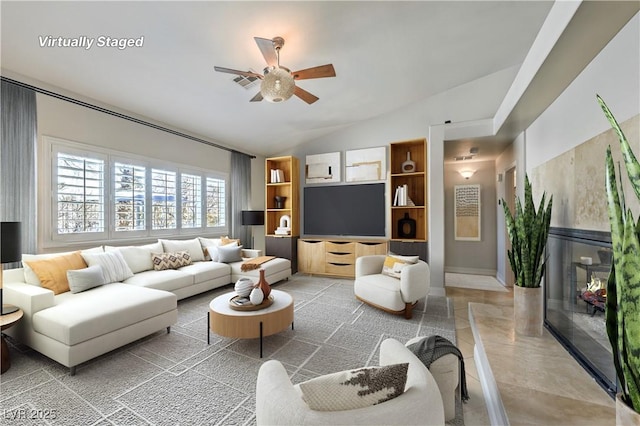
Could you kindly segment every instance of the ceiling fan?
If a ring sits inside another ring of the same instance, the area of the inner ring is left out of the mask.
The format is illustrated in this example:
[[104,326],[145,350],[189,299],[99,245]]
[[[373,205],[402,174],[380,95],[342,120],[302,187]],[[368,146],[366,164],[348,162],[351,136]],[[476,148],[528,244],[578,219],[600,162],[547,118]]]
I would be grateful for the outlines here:
[[254,37],[254,38],[268,66],[264,68],[264,75],[248,71],[243,71],[215,66],[214,69],[219,72],[234,74],[247,77],[254,77],[262,80],[260,91],[249,102],[255,102],[265,100],[272,102],[281,102],[287,100],[294,94],[309,104],[316,102],[319,98],[312,94],[302,89],[295,84],[296,80],[330,77],[335,77],[336,75],[333,65],[329,64],[292,72],[287,68],[280,65],[279,60],[280,49],[284,46],[284,39],[280,36],[269,39]]

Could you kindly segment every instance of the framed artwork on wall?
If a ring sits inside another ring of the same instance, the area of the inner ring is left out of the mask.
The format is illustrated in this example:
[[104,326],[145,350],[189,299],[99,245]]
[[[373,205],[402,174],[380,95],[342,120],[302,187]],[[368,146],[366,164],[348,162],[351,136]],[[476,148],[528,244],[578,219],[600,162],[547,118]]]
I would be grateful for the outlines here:
[[341,163],[340,152],[333,152],[335,153],[330,153],[311,155],[306,155],[305,166],[305,184],[329,183],[341,182]]
[[386,179],[386,147],[379,147],[346,151],[345,156],[345,182],[372,181],[380,181]]
[[481,210],[480,185],[475,184],[473,185],[454,185],[454,224],[455,240],[468,241],[481,241]]

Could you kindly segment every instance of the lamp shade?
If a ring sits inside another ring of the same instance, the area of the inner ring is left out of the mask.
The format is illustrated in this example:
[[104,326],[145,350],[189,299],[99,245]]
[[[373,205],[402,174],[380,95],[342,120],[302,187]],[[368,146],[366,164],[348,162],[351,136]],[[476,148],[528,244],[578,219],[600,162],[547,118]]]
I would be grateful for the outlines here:
[[468,179],[474,175],[475,171],[473,170],[464,170],[459,172],[462,177],[466,179]]
[[242,212],[242,225],[246,226],[249,225],[264,225],[264,211],[260,210],[247,210]]
[[16,262],[21,260],[21,222],[0,222],[0,263],[7,263]]

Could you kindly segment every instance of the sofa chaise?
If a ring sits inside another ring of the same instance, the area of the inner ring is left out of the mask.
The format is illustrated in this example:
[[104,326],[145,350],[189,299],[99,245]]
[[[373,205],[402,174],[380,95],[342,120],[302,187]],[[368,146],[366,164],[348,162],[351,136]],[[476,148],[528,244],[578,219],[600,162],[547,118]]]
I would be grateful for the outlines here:
[[[108,246],[79,251],[89,267],[71,268],[75,273],[97,268],[92,263],[97,262],[105,280],[103,284],[83,291],[56,291],[45,287],[32,267],[42,260],[47,260],[55,265],[56,260],[79,252],[33,255],[23,255],[23,268],[3,271],[4,283],[4,301],[22,308],[24,315],[22,320],[6,332],[18,341],[70,368],[71,374],[75,374],[76,366],[91,359],[165,328],[168,332],[177,319],[177,300],[188,297],[235,282],[239,277],[248,277],[257,283],[260,269],[242,271],[242,265],[245,260],[259,256],[259,250],[233,249],[235,258],[211,258],[215,247],[224,245],[217,239],[197,238],[190,240],[160,240],[156,243],[139,246],[115,247]],[[288,259],[274,258],[260,265],[268,282],[273,283],[291,276],[291,265]],[[189,264],[160,270],[154,264],[155,259],[165,259],[169,254],[188,252]],[[126,263],[117,271],[105,260],[121,259]]]

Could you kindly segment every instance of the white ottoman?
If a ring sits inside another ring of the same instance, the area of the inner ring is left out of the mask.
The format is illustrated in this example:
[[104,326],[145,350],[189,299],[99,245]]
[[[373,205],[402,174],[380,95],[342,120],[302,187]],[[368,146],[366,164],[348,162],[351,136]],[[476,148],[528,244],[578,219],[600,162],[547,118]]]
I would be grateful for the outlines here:
[[[443,400],[445,417],[445,421],[452,420],[455,416],[456,393],[459,383],[459,360],[457,356],[452,354],[448,354],[439,358],[432,363],[429,369],[437,384]],[[406,347],[423,339],[424,336],[411,339],[405,345]]]

